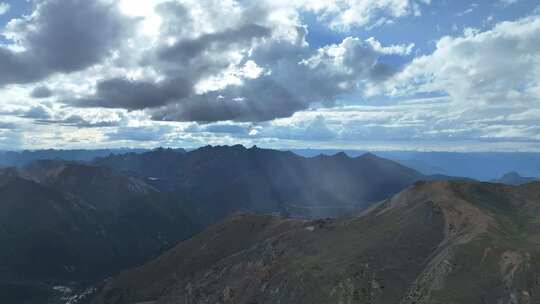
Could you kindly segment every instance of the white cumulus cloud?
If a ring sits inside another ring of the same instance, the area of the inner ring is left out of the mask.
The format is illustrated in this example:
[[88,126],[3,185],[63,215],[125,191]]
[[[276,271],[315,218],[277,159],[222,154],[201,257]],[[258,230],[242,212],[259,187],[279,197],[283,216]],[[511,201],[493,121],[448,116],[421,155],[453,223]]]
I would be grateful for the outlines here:
[[6,14],[10,9],[10,5],[9,4],[4,2],[0,2],[0,15]]
[[470,29],[464,32],[463,36],[453,37],[447,36],[442,38],[437,42],[435,51],[431,54],[416,58],[401,72],[394,75],[390,82],[385,84],[386,92],[395,95],[412,95],[418,93],[442,93],[450,95],[454,101],[467,103],[504,104],[520,103],[537,104],[540,100],[540,16],[533,16],[515,21],[501,22],[491,29],[486,31],[481,31]]

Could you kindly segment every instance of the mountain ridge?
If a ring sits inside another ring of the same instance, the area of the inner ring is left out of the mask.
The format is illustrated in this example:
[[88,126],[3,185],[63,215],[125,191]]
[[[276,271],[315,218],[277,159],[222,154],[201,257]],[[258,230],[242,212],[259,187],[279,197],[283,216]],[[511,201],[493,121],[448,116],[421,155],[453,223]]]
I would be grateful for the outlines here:
[[[214,219],[218,219],[230,211],[227,205],[237,205],[232,209],[266,212],[279,210],[282,214],[314,217],[337,216],[366,206],[394,194],[416,181],[426,179],[448,179],[453,177],[423,175],[396,162],[368,154],[352,158],[343,153],[329,156],[306,158],[289,151],[281,151],[237,145],[233,146],[207,146],[180,154],[169,151],[166,156],[155,151],[127,156],[119,155],[95,159],[94,164],[130,172],[143,178],[150,179],[149,183],[159,189],[187,197],[194,201],[222,201],[222,206],[218,206]],[[155,158],[162,161],[151,161]]]
[[[118,304],[144,302],[159,304],[168,303],[332,303],[437,303],[532,303],[537,300],[539,288],[535,281],[540,253],[537,246],[540,240],[536,222],[539,218],[540,183],[517,186],[461,181],[418,182],[393,197],[375,205],[357,217],[331,220],[297,220],[258,215],[239,215],[214,226],[193,238],[178,245],[158,258],[139,268],[125,272],[105,284],[92,303],[99,304]],[[242,244],[228,246],[228,239]]]

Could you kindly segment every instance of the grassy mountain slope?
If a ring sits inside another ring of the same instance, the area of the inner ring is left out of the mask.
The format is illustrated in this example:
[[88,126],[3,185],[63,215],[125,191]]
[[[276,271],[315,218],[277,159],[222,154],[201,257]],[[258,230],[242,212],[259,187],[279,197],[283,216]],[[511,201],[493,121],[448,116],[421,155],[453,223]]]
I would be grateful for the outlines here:
[[94,301],[99,304],[148,303],[433,303],[534,303],[539,301],[539,248],[540,182],[516,187],[485,183],[440,181],[436,182],[421,182],[389,199],[374,206],[358,217],[346,219],[308,221],[281,219],[257,215],[240,215],[214,226],[196,237],[182,243],[150,263],[122,274],[105,285]]

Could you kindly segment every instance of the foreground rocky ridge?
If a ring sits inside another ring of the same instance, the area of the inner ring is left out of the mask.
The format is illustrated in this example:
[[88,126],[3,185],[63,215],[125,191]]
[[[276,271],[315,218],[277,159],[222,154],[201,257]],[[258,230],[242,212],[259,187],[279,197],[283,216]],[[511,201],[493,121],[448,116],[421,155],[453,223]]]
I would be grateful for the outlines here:
[[395,196],[374,206],[358,217],[345,219],[312,221],[284,219],[259,215],[238,215],[177,246],[148,264],[124,273],[105,284],[94,300],[94,304],[171,303],[439,303],[538,303],[540,274],[538,265],[540,234],[540,182],[517,187],[486,183],[466,182],[420,182]]

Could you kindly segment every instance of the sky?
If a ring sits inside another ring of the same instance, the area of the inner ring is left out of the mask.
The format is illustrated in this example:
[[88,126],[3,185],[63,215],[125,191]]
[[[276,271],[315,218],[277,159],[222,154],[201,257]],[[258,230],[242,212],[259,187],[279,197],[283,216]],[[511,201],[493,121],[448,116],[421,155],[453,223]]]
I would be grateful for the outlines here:
[[461,151],[540,151],[540,3],[536,0],[257,0],[0,0],[0,150],[55,148],[172,147],[194,147],[210,144],[239,144],[278,148],[332,148],[376,150]]

